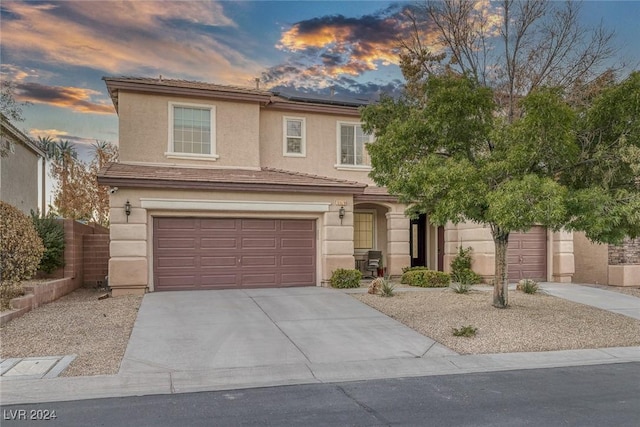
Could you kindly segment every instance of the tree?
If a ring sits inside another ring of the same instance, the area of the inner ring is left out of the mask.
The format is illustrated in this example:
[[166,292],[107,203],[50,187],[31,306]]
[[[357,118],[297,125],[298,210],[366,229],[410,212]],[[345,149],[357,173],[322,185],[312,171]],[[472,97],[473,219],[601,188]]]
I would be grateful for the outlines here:
[[[609,152],[592,120],[583,120],[583,116],[611,118],[612,110],[587,111],[587,105],[614,81],[612,70],[602,68],[615,52],[611,47],[613,33],[605,31],[602,26],[590,29],[580,25],[578,4],[571,2],[560,4],[543,0],[489,2],[458,0],[446,0],[441,2],[430,1],[407,14],[413,31],[409,38],[401,41],[400,66],[406,81],[405,97],[398,100],[384,99],[378,104],[365,108],[362,114],[366,129],[375,133],[377,141],[370,145],[374,181],[411,206],[408,213],[428,213],[433,223],[473,221],[490,227],[496,249],[496,258],[493,303],[495,307],[507,307],[507,248],[510,231],[527,231],[534,223],[556,230],[562,228],[587,231],[588,236],[597,241],[616,241],[620,234],[635,234],[637,220],[628,211],[637,205],[633,190],[616,188],[619,180],[637,180],[633,167],[621,168],[635,158],[627,133],[638,131],[619,120],[624,137],[618,138],[615,153]],[[596,163],[610,174],[615,167],[618,178],[615,185],[578,187],[579,181]],[[616,212],[620,217],[607,234],[588,199],[592,192],[608,203],[599,213]],[[632,96],[627,103],[638,102]]]
[[51,176],[57,183],[54,195],[53,208],[60,217],[89,221],[105,226],[109,225],[109,202],[108,187],[99,185],[97,181],[97,175],[100,169],[108,163],[118,161],[118,147],[105,141],[96,141],[93,147],[93,156],[88,164],[80,159],[73,144],[65,140],[54,141],[49,137],[39,137],[39,145],[46,154],[51,166]]
[[364,109],[362,115],[366,130],[376,132],[376,141],[369,145],[372,167],[371,176],[377,184],[385,186],[404,203],[411,205],[410,213],[427,212],[434,223],[472,221],[489,227],[495,244],[496,256],[493,305],[502,308],[507,307],[507,252],[509,233],[517,231],[527,231],[534,223],[553,229],[584,230],[591,239],[602,242],[616,242],[626,235],[640,235],[640,136],[640,73],[634,73],[625,81],[606,90],[585,110],[575,110],[563,99],[561,89],[539,88],[520,100],[518,117],[508,119],[494,100],[494,92],[471,77],[449,73],[428,78],[423,87],[424,101],[419,104],[405,99],[395,100],[387,98]]
[[15,121],[22,121],[24,120],[22,108],[30,104],[27,102],[20,102],[16,101],[15,92],[16,84],[10,80],[2,79],[0,82],[0,112],[9,119]]

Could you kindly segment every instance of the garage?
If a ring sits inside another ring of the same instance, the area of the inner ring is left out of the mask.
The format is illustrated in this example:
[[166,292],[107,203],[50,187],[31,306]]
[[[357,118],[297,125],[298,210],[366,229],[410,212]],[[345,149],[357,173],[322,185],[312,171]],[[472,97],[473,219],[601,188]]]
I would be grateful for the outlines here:
[[508,277],[511,282],[516,282],[524,278],[542,281],[546,280],[547,276],[547,248],[546,229],[542,227],[533,227],[530,231],[523,233],[511,233],[509,237],[508,254]]
[[153,221],[153,259],[154,291],[160,291],[307,286],[316,286],[316,236],[314,220],[281,219],[189,218],[155,217]]

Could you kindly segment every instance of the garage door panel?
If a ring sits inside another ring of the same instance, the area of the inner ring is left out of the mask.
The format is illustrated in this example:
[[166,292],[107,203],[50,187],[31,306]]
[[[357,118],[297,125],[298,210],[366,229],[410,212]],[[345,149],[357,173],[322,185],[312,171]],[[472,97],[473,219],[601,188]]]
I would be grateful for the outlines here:
[[292,286],[312,286],[316,284],[316,241],[315,222],[311,220],[299,220],[192,218],[154,218],[154,278],[155,290],[221,289],[226,288]]
[[276,249],[277,245],[277,240],[275,237],[261,238],[248,237],[244,237],[241,241],[241,249]]
[[232,219],[200,219],[200,229],[204,231],[213,230],[219,230],[227,232],[230,231],[237,230],[238,226],[238,220]]
[[215,238],[210,238],[202,237],[200,240],[200,247],[203,249],[235,249],[238,247],[236,239],[231,237]]
[[241,259],[241,263],[243,267],[264,266],[268,266],[277,267],[277,262],[276,257],[273,255],[255,256],[251,256],[243,255]]
[[241,223],[241,230],[249,230],[254,231],[263,230],[276,231],[277,225],[277,220],[273,220],[255,219],[256,220],[248,219],[243,219]]
[[200,264],[202,268],[211,267],[236,267],[236,256],[200,256]]
[[314,247],[314,241],[310,239],[282,238],[281,241],[281,247],[285,249],[288,248],[306,248],[310,249]]
[[174,256],[166,257],[160,256],[156,258],[157,260],[157,267],[161,269],[164,268],[190,268],[195,267],[196,263],[195,257],[187,256],[177,257],[179,256]]
[[283,220],[281,226],[283,231],[314,231],[314,225],[311,221],[297,220]]

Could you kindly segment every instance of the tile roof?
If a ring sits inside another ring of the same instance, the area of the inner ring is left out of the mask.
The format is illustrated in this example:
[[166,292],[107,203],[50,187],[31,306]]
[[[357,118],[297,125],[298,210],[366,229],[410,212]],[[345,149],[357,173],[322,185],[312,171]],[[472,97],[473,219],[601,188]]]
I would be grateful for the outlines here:
[[176,188],[227,189],[233,189],[243,191],[276,191],[343,192],[358,194],[364,191],[366,184],[357,182],[270,168],[262,168],[258,170],[236,169],[216,169],[144,165],[121,163],[111,163],[100,171],[98,176],[100,184],[115,186]]
[[222,85],[204,82],[175,79],[158,78],[121,76],[119,77],[102,77],[107,82],[134,83],[144,85],[162,86],[176,88],[181,88],[198,89],[210,91],[226,92],[230,92],[257,95],[272,96],[272,92],[264,90],[228,85]]

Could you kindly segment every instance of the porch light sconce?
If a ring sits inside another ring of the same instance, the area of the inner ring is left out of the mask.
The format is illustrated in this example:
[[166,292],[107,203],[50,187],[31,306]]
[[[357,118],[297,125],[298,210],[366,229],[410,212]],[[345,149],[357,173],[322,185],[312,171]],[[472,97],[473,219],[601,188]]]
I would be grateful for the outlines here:
[[344,207],[340,207],[339,212],[339,216],[341,224],[342,226],[342,221],[345,215],[345,209]]
[[129,201],[127,200],[124,206],[126,216],[126,220],[128,223],[128,219],[131,213],[131,205]]

